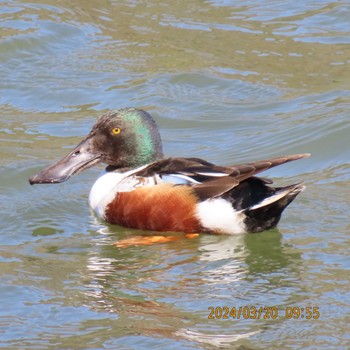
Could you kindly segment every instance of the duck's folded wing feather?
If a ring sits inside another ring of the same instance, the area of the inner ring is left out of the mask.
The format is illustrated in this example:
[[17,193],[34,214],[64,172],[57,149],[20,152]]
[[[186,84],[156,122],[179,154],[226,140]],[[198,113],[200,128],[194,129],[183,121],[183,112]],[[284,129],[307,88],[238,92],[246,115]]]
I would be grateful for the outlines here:
[[[287,156],[274,158],[255,162],[224,167],[215,165],[199,158],[168,158],[157,161],[142,169],[132,175],[146,177],[158,175],[180,174],[197,180],[191,185],[199,198],[203,200],[208,198],[217,197],[227,192],[236,186],[242,181],[254,176],[259,173],[282,164],[309,156],[309,154],[298,154]],[[268,184],[268,180],[263,179]]]
[[192,176],[199,175],[199,172],[207,172],[209,177],[215,176],[214,174],[221,174],[220,176],[228,176],[231,170],[226,167],[217,166],[204,160],[197,158],[167,158],[155,162],[150,164],[133,175],[147,177],[147,176],[171,174],[180,174],[188,176]]
[[[194,191],[201,200],[220,196],[238,185],[240,182],[252,177],[261,172],[282,164],[295,160],[307,157],[310,155],[308,154],[296,154],[296,155],[274,158],[257,162],[226,167],[231,170],[229,176],[221,177],[198,184],[193,185]],[[271,181],[266,179],[260,179],[266,183],[271,183]]]

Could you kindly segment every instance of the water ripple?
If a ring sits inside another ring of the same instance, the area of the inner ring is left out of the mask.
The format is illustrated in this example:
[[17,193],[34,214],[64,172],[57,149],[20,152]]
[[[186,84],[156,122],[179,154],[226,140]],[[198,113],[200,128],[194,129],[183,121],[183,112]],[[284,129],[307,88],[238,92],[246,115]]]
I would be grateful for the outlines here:
[[[180,7],[177,2],[141,1],[79,2],[47,0],[39,3],[9,0],[2,2],[0,21],[2,25],[0,87],[0,150],[1,294],[4,306],[0,309],[1,346],[8,348],[56,349],[61,348],[136,349],[140,348],[209,349],[214,347],[251,349],[270,348],[345,348],[349,342],[347,316],[349,312],[348,210],[349,198],[349,54],[344,44],[349,42],[349,5],[343,1],[245,1],[230,0],[190,1]],[[268,173],[279,184],[305,180],[307,188],[285,212],[278,228],[261,234],[232,237],[209,235],[148,246],[115,247],[114,242],[149,233],[108,225],[91,215],[87,202],[88,191],[101,169],[91,169],[57,186],[29,186],[27,179],[41,168],[59,158],[88,132],[97,116],[107,110],[125,106],[144,108],[153,115],[160,127],[166,155],[200,157],[219,164],[229,164],[256,160],[287,153],[312,152],[312,157],[279,167]],[[276,306],[281,314],[286,307],[318,306],[322,316],[317,320],[259,319],[208,319],[209,307]]]

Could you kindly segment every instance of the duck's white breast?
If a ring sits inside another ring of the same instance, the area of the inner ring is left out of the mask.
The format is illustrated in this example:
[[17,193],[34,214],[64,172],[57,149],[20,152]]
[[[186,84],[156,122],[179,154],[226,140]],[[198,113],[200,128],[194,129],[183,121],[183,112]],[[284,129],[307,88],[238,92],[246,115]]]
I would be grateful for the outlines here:
[[89,203],[90,207],[94,210],[99,217],[103,219],[105,211],[106,206],[112,201],[116,194],[118,184],[125,178],[125,174],[121,173],[113,172],[103,172],[100,176],[96,181],[92,187],[89,196]]
[[103,219],[105,218],[105,210],[108,204],[112,202],[112,200],[116,198],[118,192],[126,192],[131,191],[141,186],[150,185],[155,185],[155,179],[151,177],[152,178],[145,178],[144,177],[145,181],[140,182],[140,179],[131,175],[137,172],[146,167],[146,165],[140,167],[123,173],[117,172],[109,172],[103,171],[92,187],[90,191],[89,198],[89,203],[90,207],[94,210],[99,217]]

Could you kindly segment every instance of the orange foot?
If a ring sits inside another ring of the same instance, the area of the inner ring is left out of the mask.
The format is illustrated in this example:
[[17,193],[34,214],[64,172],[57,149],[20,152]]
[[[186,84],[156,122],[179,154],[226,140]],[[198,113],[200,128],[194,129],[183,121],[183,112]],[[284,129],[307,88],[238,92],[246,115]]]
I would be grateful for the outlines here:
[[[129,246],[142,245],[150,245],[160,243],[166,243],[180,240],[183,237],[179,236],[167,236],[157,235],[153,235],[151,236],[136,236],[118,241],[114,243],[114,245],[120,248],[124,248]],[[185,233],[185,238],[189,238],[190,239],[198,237],[200,235],[197,233],[187,233],[186,235]]]

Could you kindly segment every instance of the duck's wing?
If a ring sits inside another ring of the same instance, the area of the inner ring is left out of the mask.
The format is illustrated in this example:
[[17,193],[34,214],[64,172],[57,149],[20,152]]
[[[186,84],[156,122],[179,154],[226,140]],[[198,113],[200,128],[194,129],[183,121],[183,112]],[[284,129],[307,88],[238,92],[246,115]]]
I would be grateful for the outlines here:
[[197,196],[203,200],[208,198],[217,197],[227,192],[236,186],[242,181],[254,176],[259,173],[274,167],[285,163],[307,157],[311,154],[295,154],[295,155],[273,158],[256,162],[229,166],[224,167],[215,165],[199,158],[170,158],[159,160],[151,164],[132,175],[143,177],[148,177],[156,175],[165,176],[163,175],[182,176],[194,181],[191,185]]
[[[273,158],[256,162],[226,167],[232,171],[227,176],[210,180],[194,185],[194,189],[197,195],[201,199],[205,199],[219,196],[230,190],[246,179],[253,177],[257,174],[276,166],[289,162],[311,156],[309,154],[297,154],[288,156]],[[272,181],[261,177],[260,180],[266,183],[272,183]]]
[[145,177],[157,175],[163,175],[180,174],[180,175],[193,177],[200,176],[213,177],[220,176],[226,176],[230,174],[230,169],[226,167],[217,166],[213,164],[202,159],[196,158],[182,158],[179,157],[175,158],[168,158],[160,160],[150,164],[133,175]]

